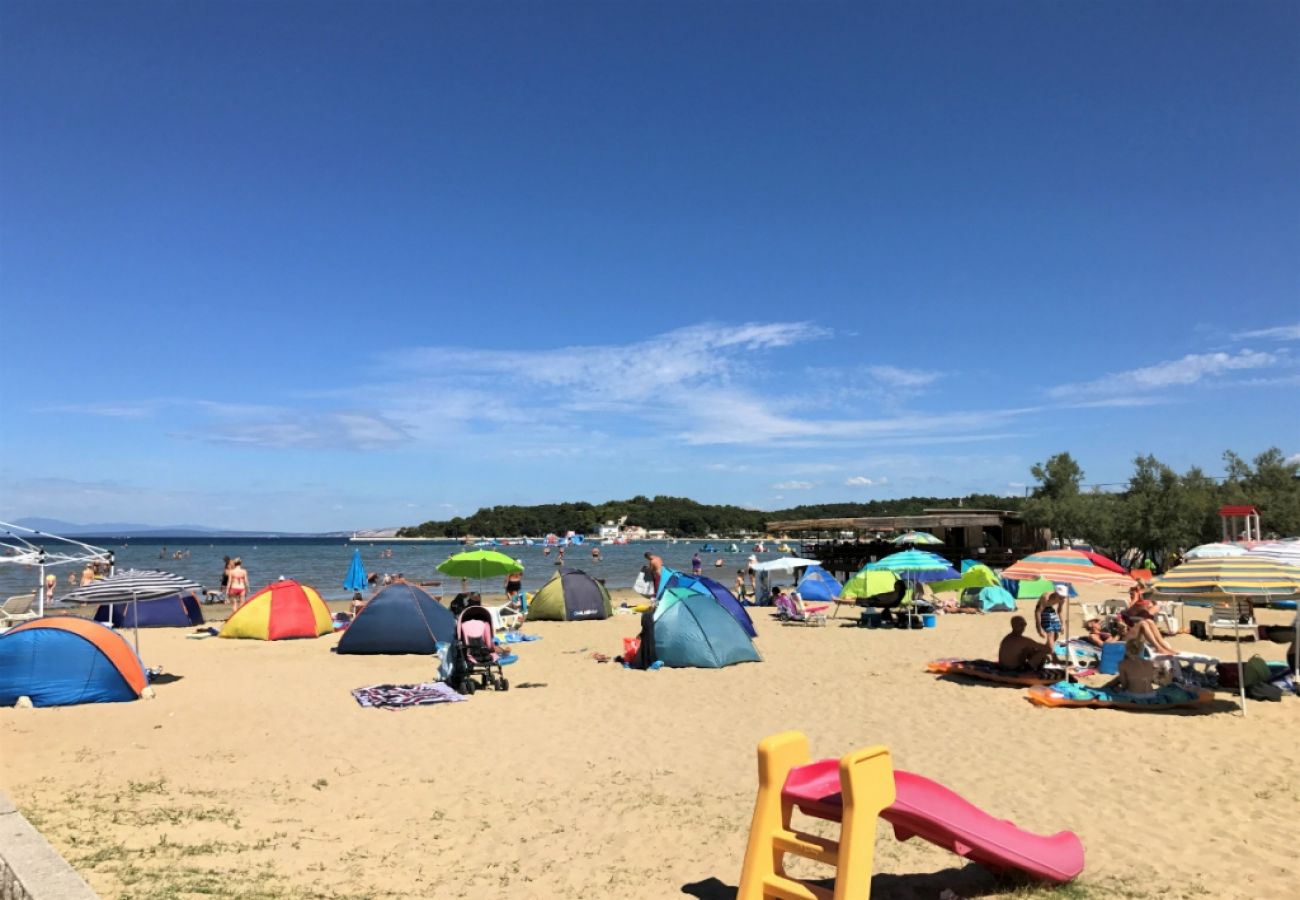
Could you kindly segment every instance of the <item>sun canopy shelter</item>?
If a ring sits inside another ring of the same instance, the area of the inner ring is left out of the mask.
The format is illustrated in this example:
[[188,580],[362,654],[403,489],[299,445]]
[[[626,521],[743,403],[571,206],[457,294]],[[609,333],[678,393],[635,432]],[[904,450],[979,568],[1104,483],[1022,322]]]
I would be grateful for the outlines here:
[[533,596],[528,606],[527,621],[543,620],[570,621],[609,618],[613,613],[610,597],[605,586],[581,570],[565,568],[554,575]]
[[333,632],[332,617],[326,605],[314,588],[302,585],[290,579],[283,579],[268,585],[255,594],[228,619],[219,633],[218,637],[275,640],[298,638],[313,638]]
[[186,592],[149,600],[140,601],[134,604],[102,604],[95,610],[94,621],[108,623],[117,628],[182,627],[201,625],[205,622],[198,599],[193,593]]
[[842,586],[832,575],[819,565],[813,565],[808,567],[796,586],[796,590],[804,600],[828,602],[840,597]]
[[666,570],[663,586],[664,591],[676,587],[709,594],[737,621],[748,636],[752,638],[757,635],[752,620],[744,606],[724,585],[710,578],[690,575],[681,572]]
[[738,663],[762,660],[749,637],[739,623],[710,595],[683,588],[673,588],[665,592],[653,616],[655,654],[660,662],[669,667],[719,668]]
[[0,521],[0,566],[29,566],[36,570],[35,580],[38,616],[44,616],[46,598],[44,590],[47,569],[58,567],[74,567],[80,569],[88,563],[105,563],[112,569],[114,558],[112,551],[75,540]]
[[62,616],[34,620],[17,626],[0,636],[0,706],[13,706],[20,697],[28,697],[36,707],[131,701],[138,698],[147,690],[147,678],[138,657],[124,638],[106,627],[78,617]]
[[893,572],[885,570],[876,570],[862,569],[846,582],[841,591],[841,598],[864,598],[893,592],[897,577]]
[[337,654],[437,654],[437,642],[451,643],[455,640],[456,621],[454,616],[425,591],[411,584],[400,583],[384,587],[370,600],[343,634],[337,646]]

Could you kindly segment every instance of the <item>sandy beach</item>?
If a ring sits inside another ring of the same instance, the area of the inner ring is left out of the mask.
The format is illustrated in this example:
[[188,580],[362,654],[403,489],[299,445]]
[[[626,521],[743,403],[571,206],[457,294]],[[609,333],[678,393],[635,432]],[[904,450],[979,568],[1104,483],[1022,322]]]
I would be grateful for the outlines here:
[[[480,693],[465,703],[391,712],[359,708],[349,690],[374,683],[430,681],[435,669],[430,657],[334,656],[336,637],[273,643],[187,638],[188,630],[153,629],[140,634],[145,662],[172,675],[148,702],[0,712],[0,785],[103,897],[411,898],[502,897],[730,898],[737,886],[756,786],[755,747],[760,738],[789,728],[807,732],[815,756],[835,756],[868,744],[888,744],[896,766],[935,778],[990,812],[1040,832],[1076,830],[1087,848],[1087,869],[1068,897],[1263,897],[1293,892],[1291,854],[1300,802],[1300,700],[1251,704],[1247,717],[1236,715],[1228,692],[1211,712],[1151,714],[1034,708],[1020,690],[937,679],[923,670],[931,657],[992,655],[1009,616],[945,616],[934,630],[912,632],[782,625],[757,610],[761,662],[720,670],[629,671],[591,658],[598,651],[613,656],[638,625],[631,614],[601,622],[529,624],[542,640],[521,646],[508,693]],[[874,898],[1035,896],[925,843],[898,843],[883,824],[878,830]],[[1178,647],[1231,658],[1232,641],[1203,642],[1180,635]],[[1280,660],[1284,647],[1262,641],[1246,650]],[[1292,614],[1262,612],[1264,623],[1288,623]],[[1101,599],[1107,591],[1085,588],[1084,599]]]

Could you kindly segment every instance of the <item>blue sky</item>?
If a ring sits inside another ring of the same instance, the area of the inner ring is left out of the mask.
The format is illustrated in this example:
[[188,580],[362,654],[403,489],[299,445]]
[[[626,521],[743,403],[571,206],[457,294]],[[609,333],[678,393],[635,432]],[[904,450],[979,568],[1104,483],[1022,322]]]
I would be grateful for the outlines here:
[[303,530],[388,526],[470,513],[481,505],[673,494],[763,508],[919,494],[1021,493],[1032,463],[1069,449],[1094,483],[1124,481],[1138,452],[1219,474],[1222,450],[1300,452],[1300,15],[1294,2],[995,3],[10,3],[0,21],[0,293],[6,338],[0,360],[0,515]]

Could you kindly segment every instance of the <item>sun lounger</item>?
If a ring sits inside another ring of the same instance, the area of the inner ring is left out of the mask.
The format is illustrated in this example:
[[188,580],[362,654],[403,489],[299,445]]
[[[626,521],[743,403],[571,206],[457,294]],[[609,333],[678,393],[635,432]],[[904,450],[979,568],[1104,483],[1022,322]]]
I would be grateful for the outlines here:
[[1208,637],[1214,639],[1216,631],[1228,631],[1238,639],[1246,635],[1253,640],[1258,638],[1258,627],[1253,614],[1253,608],[1248,598],[1236,597],[1218,603],[1211,609],[1206,627]]
[[10,596],[0,607],[0,625],[8,626],[17,624],[37,618],[37,614],[30,609],[36,603],[36,593]]

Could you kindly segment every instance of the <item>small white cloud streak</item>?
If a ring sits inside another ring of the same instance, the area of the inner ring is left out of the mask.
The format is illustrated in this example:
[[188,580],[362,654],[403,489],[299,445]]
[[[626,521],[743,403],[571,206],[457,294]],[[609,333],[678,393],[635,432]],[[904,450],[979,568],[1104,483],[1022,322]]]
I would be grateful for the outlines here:
[[906,369],[890,365],[875,365],[867,368],[866,372],[876,381],[888,387],[910,389],[916,389],[930,385],[941,377],[941,373],[932,371]]
[[1231,336],[1236,340],[1269,339],[1283,341],[1293,341],[1300,340],[1300,323],[1279,326],[1236,333]]
[[868,477],[859,475],[850,477],[845,480],[844,485],[851,487],[868,487],[883,483],[883,479],[878,480],[874,480]]
[[1277,354],[1262,351],[1242,350],[1235,354],[1220,352],[1205,354],[1190,354],[1179,359],[1137,369],[1112,374],[1088,382],[1060,385],[1049,390],[1050,395],[1057,398],[1068,398],[1086,394],[1116,394],[1191,385],[1210,377],[1230,371],[1268,368],[1279,364],[1284,359]]
[[817,486],[815,482],[791,480],[774,484],[771,487],[776,490],[809,490]]

